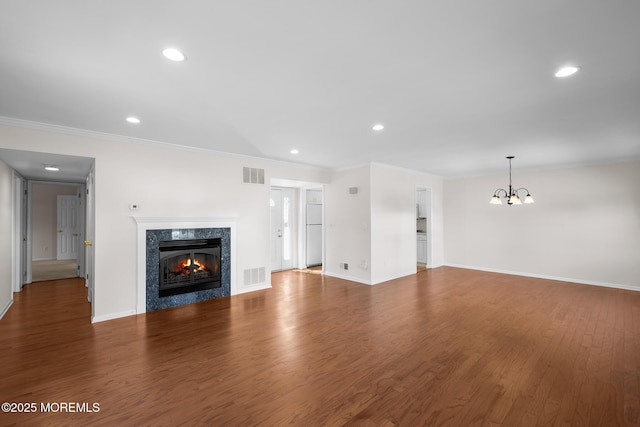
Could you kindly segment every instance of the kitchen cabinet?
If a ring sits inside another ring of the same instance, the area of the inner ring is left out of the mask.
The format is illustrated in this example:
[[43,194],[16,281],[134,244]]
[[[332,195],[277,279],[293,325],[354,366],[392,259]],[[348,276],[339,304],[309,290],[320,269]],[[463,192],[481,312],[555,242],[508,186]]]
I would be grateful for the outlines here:
[[427,238],[426,233],[417,233],[417,262],[423,264],[427,264]]

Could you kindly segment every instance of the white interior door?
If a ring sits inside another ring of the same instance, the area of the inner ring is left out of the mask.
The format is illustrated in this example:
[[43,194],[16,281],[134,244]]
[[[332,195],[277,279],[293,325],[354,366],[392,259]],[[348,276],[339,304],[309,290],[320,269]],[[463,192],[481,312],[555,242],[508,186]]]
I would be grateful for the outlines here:
[[79,228],[80,223],[79,218],[81,205],[80,200],[77,196],[63,195],[57,195],[57,259],[60,260],[78,259],[80,229]]
[[279,271],[283,269],[283,208],[283,201],[282,190],[278,189],[271,189],[270,200],[270,230],[271,252],[271,271]]
[[282,189],[282,252],[282,269],[290,269],[294,267],[294,260],[296,236],[296,193],[294,189]]

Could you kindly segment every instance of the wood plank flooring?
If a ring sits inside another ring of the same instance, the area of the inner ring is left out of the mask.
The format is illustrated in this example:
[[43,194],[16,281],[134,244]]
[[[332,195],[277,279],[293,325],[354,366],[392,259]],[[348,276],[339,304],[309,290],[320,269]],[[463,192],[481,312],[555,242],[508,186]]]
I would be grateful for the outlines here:
[[[640,425],[640,293],[636,292],[459,269],[440,267],[372,287],[301,271],[274,273],[271,289],[91,325],[85,287],[80,279],[28,284],[0,323],[0,401],[38,404],[37,413],[0,413],[0,425],[75,425],[342,426],[547,426],[562,425],[625,426]],[[99,413],[42,412],[39,405],[59,402],[99,403]]]

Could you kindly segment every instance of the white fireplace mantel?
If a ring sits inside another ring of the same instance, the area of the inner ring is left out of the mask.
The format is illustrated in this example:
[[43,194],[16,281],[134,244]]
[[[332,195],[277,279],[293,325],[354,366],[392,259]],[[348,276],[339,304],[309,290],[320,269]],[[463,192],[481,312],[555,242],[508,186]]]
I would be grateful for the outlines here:
[[132,217],[137,225],[137,277],[136,284],[137,288],[136,297],[136,314],[146,313],[146,232],[150,230],[179,229],[216,228],[230,228],[230,252],[231,256],[230,265],[230,292],[232,296],[238,293],[236,278],[236,230],[237,218],[178,217]]

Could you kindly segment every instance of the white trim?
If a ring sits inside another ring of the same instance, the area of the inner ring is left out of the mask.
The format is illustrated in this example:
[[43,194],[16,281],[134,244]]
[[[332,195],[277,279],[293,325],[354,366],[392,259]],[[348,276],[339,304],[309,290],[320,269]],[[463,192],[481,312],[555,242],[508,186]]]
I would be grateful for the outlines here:
[[379,279],[378,279],[374,282],[372,281],[371,285],[375,286],[376,285],[386,282],[414,275],[418,272],[415,271],[411,271],[413,272],[409,273],[399,276],[390,276],[385,278]]
[[119,318],[126,317],[138,314],[137,312],[133,310],[129,310],[123,312],[113,313],[97,316],[93,316],[91,320],[92,323],[96,323],[105,321],[112,320]]
[[22,225],[24,221],[23,200],[23,178],[14,169],[12,183],[12,239],[12,275],[11,284],[12,292],[21,292],[22,288],[23,273],[22,264],[22,248],[23,244],[22,235]]
[[323,272],[323,276],[324,275],[350,281],[359,283],[367,285],[373,285],[371,282],[363,279],[357,278],[351,276],[335,273],[327,272]]
[[370,162],[362,163],[349,166],[340,167],[329,169],[334,173],[350,171],[351,170],[366,168],[379,167],[394,170],[401,172],[413,174],[422,177],[427,177],[439,179],[443,179],[443,176],[420,170],[414,169],[377,162]]
[[236,289],[236,295],[246,293],[263,290],[272,288],[271,284],[267,282],[266,282],[258,284],[238,287],[238,289]]
[[479,267],[456,264],[444,264],[444,266],[482,271],[504,274],[543,279],[573,283],[595,286],[605,287],[619,289],[635,291],[640,291],[640,287],[628,285],[609,283],[605,282],[591,281],[580,279],[552,276],[531,273],[527,273]]
[[14,302],[13,298],[11,299],[10,299],[0,313],[0,320],[6,314],[13,303]]
[[236,251],[237,247],[236,242],[236,224],[237,218],[208,218],[196,217],[192,218],[178,217],[131,217],[137,224],[137,252],[136,313],[146,313],[146,233],[148,230],[190,228],[230,228],[230,253],[231,257],[230,274],[230,295],[241,293],[236,282]]
[[[31,260],[34,262],[39,261],[55,261],[58,259],[54,258],[35,258]],[[66,259],[65,261],[67,261]]]
[[377,162],[370,162],[370,166],[374,167],[374,166],[406,173],[414,174],[418,175],[422,177],[426,177],[437,178],[442,179],[442,176],[427,172],[422,171],[399,166],[391,165],[383,163]]
[[32,225],[33,217],[33,185],[34,181],[30,180],[27,180],[27,196],[26,235],[27,239],[26,244],[26,275],[23,281],[23,285],[32,283],[32,264],[33,260],[32,257],[33,253],[32,249],[33,239],[33,229]]

